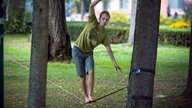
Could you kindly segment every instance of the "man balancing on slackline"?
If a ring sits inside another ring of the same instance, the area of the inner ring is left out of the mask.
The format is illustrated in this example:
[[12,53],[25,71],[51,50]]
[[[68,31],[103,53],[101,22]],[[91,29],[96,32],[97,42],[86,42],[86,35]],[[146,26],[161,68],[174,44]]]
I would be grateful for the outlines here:
[[[110,45],[105,29],[105,27],[107,24],[110,18],[110,15],[108,11],[104,11],[100,13],[99,22],[98,22],[96,17],[95,15],[94,8],[101,0],[92,0],[89,7],[89,12],[88,21],[86,25],[78,38],[75,42],[75,44],[72,50],[72,54],[76,67],[77,75],[80,76],[80,82],[86,103],[92,102],[93,100],[92,95],[94,84],[94,63],[93,52],[94,48],[98,46],[99,44],[103,44],[104,45],[109,56],[113,63],[115,68],[121,72],[122,72],[121,68],[117,64],[112,51]],[[86,76],[86,71],[89,76],[88,81],[88,89],[87,91]]]

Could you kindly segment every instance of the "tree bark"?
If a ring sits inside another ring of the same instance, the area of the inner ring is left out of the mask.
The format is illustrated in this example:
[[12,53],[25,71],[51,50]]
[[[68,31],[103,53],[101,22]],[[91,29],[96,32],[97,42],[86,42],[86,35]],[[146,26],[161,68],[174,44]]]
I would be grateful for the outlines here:
[[132,4],[131,17],[131,21],[129,35],[128,44],[131,45],[133,45],[134,40],[135,26],[135,20],[136,14],[137,4],[137,0],[132,0]]
[[134,45],[133,49],[131,66],[130,73],[128,91],[127,104],[126,108],[151,108],[152,106],[153,98],[153,94],[154,76],[156,64],[157,48],[158,42],[159,22],[160,10],[160,6],[161,0],[138,0],[137,4],[136,21],[134,39]]
[[3,15],[4,15],[4,11],[2,5],[3,7],[3,1],[1,0],[0,3],[1,7],[0,8],[0,107],[3,108],[4,106],[4,35],[3,37],[4,33],[4,23],[3,25],[4,20]]
[[46,0],[33,0],[33,20],[32,29],[33,29],[31,52],[30,73],[29,80],[29,89],[28,104],[28,108],[45,108],[46,102],[46,88],[47,70],[47,65],[48,39],[48,1]]
[[[190,48],[189,61],[188,76],[187,84],[185,89],[181,96],[185,98],[192,98],[192,29],[191,30],[190,43]],[[191,28],[192,28],[192,19],[191,21]]]
[[65,61],[70,62],[72,57],[71,56],[71,50],[70,37],[67,32],[66,22],[65,15],[64,0],[49,0],[49,34],[49,42],[48,59],[50,61]]

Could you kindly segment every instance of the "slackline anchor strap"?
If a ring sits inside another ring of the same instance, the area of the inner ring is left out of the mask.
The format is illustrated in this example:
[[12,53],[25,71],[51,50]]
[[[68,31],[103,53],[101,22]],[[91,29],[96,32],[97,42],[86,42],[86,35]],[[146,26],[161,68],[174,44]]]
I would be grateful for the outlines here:
[[138,75],[142,72],[146,72],[150,73],[155,74],[155,70],[147,68],[136,68],[138,69],[134,69],[130,71],[129,77],[130,79],[131,74],[135,72],[136,75]]
[[136,100],[143,100],[152,101],[153,97],[151,96],[143,96],[131,95],[133,96],[129,97],[129,99]]

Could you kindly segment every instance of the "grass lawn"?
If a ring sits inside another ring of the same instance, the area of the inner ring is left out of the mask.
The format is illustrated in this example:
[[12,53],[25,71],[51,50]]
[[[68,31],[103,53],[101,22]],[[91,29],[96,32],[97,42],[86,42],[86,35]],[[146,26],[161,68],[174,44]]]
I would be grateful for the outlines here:
[[[86,105],[80,100],[72,96],[68,93],[64,91],[66,90],[70,92],[83,99],[83,96],[80,87],[79,83],[79,79],[76,75],[75,66],[74,64],[54,63],[48,63],[48,71],[47,76],[48,80],[47,84],[46,105],[47,108],[70,108],[68,107],[76,108],[86,108],[90,107],[95,108],[124,108],[126,105],[127,90],[126,89],[97,101],[96,103]],[[174,97],[180,94],[184,90],[187,77],[189,56],[189,48],[185,47],[179,47],[168,45],[162,44],[158,44],[158,52],[157,59],[155,80],[154,89],[154,107],[165,107],[170,108],[178,106],[177,103],[173,104],[160,104],[163,100],[162,98],[158,98],[158,96],[166,95],[168,97]],[[128,78],[131,62],[132,50],[132,46],[128,46],[125,42],[124,44],[111,45],[116,59],[118,63],[121,67],[123,71],[122,73],[116,72],[110,59],[105,49],[102,45],[98,46],[94,51],[95,65],[95,85],[93,97],[97,98],[114,91],[127,86],[128,82]],[[5,108],[27,108],[28,87],[29,71],[16,63],[15,63],[5,56],[4,57],[4,86]],[[4,53],[14,59],[26,66],[29,67],[30,61],[30,50],[31,44],[28,40],[28,36],[24,35],[5,35],[4,42]],[[56,86],[49,82],[53,82],[58,85]]]
[[171,28],[170,25],[161,25],[159,26],[160,30],[164,30],[175,31],[190,31],[190,28]]

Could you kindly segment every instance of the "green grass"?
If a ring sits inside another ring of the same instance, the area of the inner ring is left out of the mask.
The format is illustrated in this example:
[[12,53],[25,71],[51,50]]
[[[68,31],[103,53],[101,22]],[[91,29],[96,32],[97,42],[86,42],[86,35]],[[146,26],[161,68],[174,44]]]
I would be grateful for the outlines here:
[[176,31],[190,31],[190,28],[170,28],[170,26],[168,25],[161,25],[159,26],[160,30]]
[[[162,44],[158,44],[158,52],[157,59],[155,80],[154,91],[154,101],[156,101],[156,95],[162,94],[170,96],[175,96],[181,93],[185,86],[187,75],[188,70],[189,48],[185,47],[179,47],[168,45]],[[125,42],[125,44],[112,45],[113,52],[118,63],[121,67],[123,71],[122,73],[116,72],[110,59],[105,49],[102,45],[98,46],[94,51],[95,65],[95,81],[94,98],[97,98],[126,86],[127,85],[132,53],[132,46],[128,46]],[[13,62],[9,59],[5,57],[4,60],[4,72],[5,94],[5,108],[27,108],[28,84],[29,72],[24,68]],[[95,103],[90,105],[86,105],[77,99],[73,97],[58,87],[54,85],[47,81],[46,104],[47,108],[63,108],[67,107],[80,108],[84,107],[85,108],[89,107],[98,108],[121,108],[125,107],[126,103],[127,90],[124,90],[100,100]],[[48,63],[48,72],[47,76],[48,80],[55,83],[59,86],[73,93],[79,97],[83,99],[83,96],[80,87],[79,83],[79,79],[76,75],[75,66],[74,64],[54,63]],[[15,59],[19,62],[29,67],[30,61],[30,50],[31,44],[28,40],[28,36],[24,35],[5,35],[4,42],[4,53]]]

